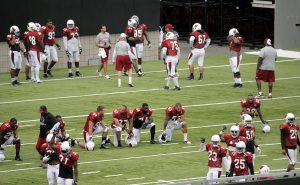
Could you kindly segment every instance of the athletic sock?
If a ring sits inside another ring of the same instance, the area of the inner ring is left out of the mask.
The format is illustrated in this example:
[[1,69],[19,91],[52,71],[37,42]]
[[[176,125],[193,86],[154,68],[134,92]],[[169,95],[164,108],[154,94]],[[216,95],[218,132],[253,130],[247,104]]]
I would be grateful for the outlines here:
[[154,140],[155,134],[155,125],[153,125],[150,130],[151,138],[151,140]]
[[69,73],[72,73],[72,69],[68,69]]
[[175,86],[179,87],[178,77],[173,77],[173,81],[175,85]]
[[187,135],[188,137],[188,133],[183,133],[184,141],[187,141],[188,140]]
[[132,77],[128,77],[128,83],[131,84],[132,84]]

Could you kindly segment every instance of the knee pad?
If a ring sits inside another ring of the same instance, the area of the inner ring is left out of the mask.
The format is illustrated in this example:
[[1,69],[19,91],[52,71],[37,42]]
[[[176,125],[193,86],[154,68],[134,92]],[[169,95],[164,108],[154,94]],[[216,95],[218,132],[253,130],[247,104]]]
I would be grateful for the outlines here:
[[240,76],[240,72],[235,72],[237,73],[233,73],[235,78],[239,78]]

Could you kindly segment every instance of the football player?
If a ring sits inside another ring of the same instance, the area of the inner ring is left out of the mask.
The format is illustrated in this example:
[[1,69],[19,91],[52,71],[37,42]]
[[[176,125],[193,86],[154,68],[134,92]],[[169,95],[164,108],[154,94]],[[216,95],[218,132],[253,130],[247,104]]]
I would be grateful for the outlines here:
[[132,135],[132,130],[126,128],[128,122],[129,126],[129,128],[133,128],[132,117],[132,111],[129,110],[126,105],[123,105],[118,108],[119,109],[114,110],[113,115],[113,121],[111,124],[111,129],[113,130],[114,134],[114,142],[113,142],[115,147],[122,147],[121,141],[122,139],[122,131],[126,130],[127,134]]
[[111,48],[111,40],[109,32],[105,31],[107,30],[106,25],[102,25],[101,28],[100,33],[97,35],[96,40],[96,47],[99,48],[99,52],[98,55],[100,59],[100,65],[96,72],[96,73],[99,77],[103,76],[101,74],[102,67],[104,71],[104,78],[106,79],[110,79],[109,75],[107,73],[107,66],[109,51]]
[[104,124],[104,107],[102,106],[98,106],[97,109],[97,111],[93,112],[91,112],[87,118],[85,125],[83,129],[83,134],[84,142],[82,142],[82,143],[76,140],[72,139],[71,144],[71,146],[74,146],[76,144],[82,148],[87,148],[86,143],[89,141],[93,141],[93,136],[95,136],[97,134],[102,134],[102,141],[100,145],[100,148],[107,149],[106,142],[110,143],[107,141],[107,137],[109,128]]
[[58,155],[60,163],[59,167],[58,182],[59,185],[77,185],[78,181],[78,163],[79,155],[71,149],[70,145],[67,141],[60,143],[55,143],[55,133],[54,133],[50,142],[50,146],[55,152]]
[[241,101],[242,110],[240,114],[241,119],[243,119],[243,115],[246,114],[250,115],[253,118],[259,116],[260,120],[261,120],[262,124],[268,124],[268,122],[264,120],[262,115],[260,107],[261,107],[261,102],[257,99],[251,94],[249,94],[247,98]]
[[200,151],[200,152],[207,151],[208,153],[208,164],[209,170],[207,174],[207,180],[215,180],[221,177],[222,167],[222,161],[224,165],[226,170],[226,176],[228,175],[229,171],[229,164],[226,157],[227,149],[222,147],[220,144],[220,139],[219,135],[213,135],[211,138],[211,142],[207,144],[205,144],[205,138],[201,138]]
[[253,157],[251,153],[245,151],[246,145],[243,141],[239,141],[236,145],[236,152],[231,153],[231,161],[229,177],[232,177],[235,172],[235,176],[241,176],[250,175],[254,175],[253,159],[252,159]]
[[26,40],[27,44],[24,46],[28,47],[26,49],[28,52],[30,62],[31,70],[31,74],[33,78],[32,80],[37,83],[41,83],[42,82],[40,79],[39,74],[40,64],[42,63],[41,54],[44,50],[44,45],[42,39],[42,34],[38,31],[36,26],[33,22],[29,22],[27,26],[28,30],[28,32],[26,35]]
[[[125,30],[126,37],[128,44],[129,42],[130,47],[130,51],[131,53],[130,58],[133,66],[138,77],[140,77],[144,75],[138,70],[137,63],[136,43],[135,34],[137,26],[137,23],[135,19],[129,19],[128,21],[128,25]],[[126,72],[125,70],[124,73],[126,75],[127,75]]]
[[281,140],[282,154],[287,156],[289,163],[287,169],[288,172],[292,170],[295,170],[295,166],[297,162],[297,153],[298,153],[297,149],[297,145],[300,146],[300,142],[298,134],[299,128],[300,127],[296,124],[295,115],[292,113],[287,113],[285,119],[285,123],[281,124],[279,127],[279,128],[281,132]]
[[130,61],[130,54],[132,58],[133,56],[133,54],[131,53],[129,44],[126,41],[126,35],[125,33],[121,33],[119,37],[119,42],[116,43],[115,47],[113,52],[112,63],[115,64],[115,70],[117,71],[118,75],[118,87],[121,87],[121,75],[123,67],[126,71],[128,71],[128,86],[130,87],[134,87],[134,85],[132,83],[132,69]]
[[168,76],[166,84],[167,85],[163,88],[168,91],[170,82],[173,80],[175,86],[173,90],[179,91],[180,89],[178,80],[178,76],[176,73],[176,67],[180,57],[180,48],[178,44],[177,40],[175,40],[175,36],[172,32],[168,32],[166,35],[166,39],[162,44],[162,51],[161,56],[166,64],[167,68]]
[[145,24],[141,24],[140,25],[138,16],[134,15],[130,18],[133,19],[137,22],[137,27],[134,31],[134,37],[136,41],[136,50],[138,61],[138,69],[141,74],[142,72],[141,68],[142,64],[142,58],[144,43],[144,39],[145,37],[148,43],[147,44],[149,48],[151,47],[151,43],[149,37],[147,33],[147,25]]
[[[56,44],[55,34],[55,30],[56,28],[51,19],[48,19],[45,25],[41,27],[41,31],[43,35],[43,41],[45,45],[45,50],[47,54],[47,59],[44,63],[44,78],[47,78],[48,76],[53,77],[52,73],[51,72],[52,67],[55,65],[58,60],[57,53],[57,49],[53,46],[55,45],[60,51],[61,47],[57,42]],[[51,62],[48,68],[48,63],[51,61]]]
[[234,78],[235,83],[234,83],[233,87],[236,88],[240,88],[242,87],[242,83],[240,71],[240,65],[242,58],[241,48],[244,42],[243,38],[241,36],[236,28],[231,28],[233,29],[230,29],[227,39],[229,43],[229,61]]
[[56,115],[55,117],[57,121],[57,122],[49,132],[50,133],[57,132],[56,136],[57,136],[56,140],[60,142],[67,141],[69,140],[69,134],[66,133],[65,127],[65,123],[61,116],[60,115]]
[[68,77],[70,77],[70,78],[74,76],[72,72],[72,63],[75,63],[76,73],[74,74],[78,77],[81,77],[82,75],[79,70],[79,63],[80,59],[79,57],[82,52],[82,48],[81,43],[79,37],[79,27],[74,25],[76,24],[74,22],[71,18],[67,22],[67,27],[63,29],[63,44],[67,55],[69,60],[68,61],[68,73],[69,71]]
[[187,144],[191,144],[191,143],[188,139],[188,129],[187,124],[185,120],[185,110],[182,106],[181,103],[177,103],[173,106],[168,107],[165,111],[165,118],[163,126],[164,132],[163,130],[164,135],[165,133],[166,141],[171,141],[173,133],[174,130],[181,129],[183,134],[183,143]]
[[[57,154],[50,146],[50,143],[53,136],[52,132],[51,134],[48,134],[46,138],[46,143],[43,144],[41,148],[42,154],[43,154],[43,158],[42,159],[43,163],[48,164],[47,167],[47,175],[48,183],[49,185],[53,185],[57,184],[55,183],[58,179],[59,169],[59,158]],[[54,142],[58,144],[61,144],[55,140]]]
[[202,31],[202,27],[200,23],[195,23],[192,28],[193,32],[190,33],[189,43],[190,45],[191,51],[188,57],[188,63],[190,74],[190,76],[186,79],[191,80],[195,79],[194,78],[194,66],[193,64],[195,60],[197,60],[200,74],[198,80],[203,80],[204,65],[203,65],[205,53],[205,51],[204,49],[208,47],[211,41],[211,40],[208,35],[203,29]]
[[20,157],[20,150],[21,142],[19,136],[18,138],[18,134],[17,130],[19,126],[16,118],[11,118],[10,121],[4,121],[0,127],[0,152],[4,157],[3,161],[5,159],[4,150],[5,146],[8,145],[15,145],[16,154],[15,156],[15,160],[19,161],[23,161],[22,160]]
[[[256,141],[255,134],[255,127],[253,124],[253,120],[251,116],[246,114],[245,114],[243,118],[243,125],[239,127],[240,131],[240,136],[242,136],[246,138],[247,140],[246,147],[246,151],[252,153],[253,155],[253,160],[256,160],[255,159],[255,152],[254,148],[255,146],[258,153],[259,154],[261,154],[261,150],[259,146]],[[254,165],[254,161],[253,162]]]
[[20,41],[20,31],[18,27],[18,26],[14,26],[16,25],[10,27],[10,33],[6,36],[6,40],[9,47],[9,55],[11,66],[10,75],[11,73],[11,82],[13,86],[17,86],[22,84],[19,82],[18,81],[18,76],[20,71],[22,67],[22,57],[20,51],[22,50],[25,54],[26,50]]
[[135,108],[133,111],[133,129],[132,127],[133,134],[137,142],[140,142],[140,137],[141,129],[150,129],[151,138],[150,142],[151,144],[155,144],[156,143],[154,139],[155,137],[155,124],[153,121],[152,112],[153,112],[152,110],[147,103],[143,103],[142,107]]

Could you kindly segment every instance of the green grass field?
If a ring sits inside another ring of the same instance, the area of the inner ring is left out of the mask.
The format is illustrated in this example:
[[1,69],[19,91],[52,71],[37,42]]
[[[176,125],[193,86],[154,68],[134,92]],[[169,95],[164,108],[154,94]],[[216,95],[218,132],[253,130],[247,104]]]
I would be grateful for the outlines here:
[[[39,121],[39,114],[37,110],[40,105],[47,105],[49,111],[55,114],[59,114],[65,117],[66,127],[71,137],[82,138],[82,130],[88,113],[95,110],[98,105],[105,105],[105,123],[110,124],[112,120],[111,112],[122,104],[126,104],[131,109],[137,107],[146,101],[154,110],[153,118],[157,126],[156,139],[161,132],[165,108],[178,102],[182,103],[186,108],[186,118],[189,128],[189,139],[193,145],[186,145],[182,143],[183,137],[181,131],[176,131],[173,136],[173,141],[167,145],[149,145],[150,135],[149,130],[145,130],[142,136],[142,143],[135,148],[116,149],[112,147],[108,150],[99,150],[100,138],[96,138],[97,149],[91,153],[75,146],[74,150],[79,153],[79,184],[155,184],[180,179],[186,179],[206,176],[207,170],[207,153],[198,152],[200,137],[205,136],[208,141],[212,134],[218,133],[224,124],[232,124],[240,121],[239,114],[241,110],[240,101],[250,93],[257,94],[256,85],[254,80],[257,57],[244,54],[241,69],[242,78],[244,82],[244,87],[240,89],[232,89],[233,79],[228,65],[226,53],[222,56],[206,56],[205,61],[206,69],[203,81],[188,81],[184,78],[188,76],[187,61],[182,58],[179,66],[181,91],[176,92],[163,90],[166,75],[162,61],[143,62],[143,71],[147,74],[141,78],[133,77],[134,88],[127,87],[127,78],[123,78],[123,88],[117,88],[117,80],[115,75],[109,80],[93,77],[97,66],[89,67],[82,67],[81,71],[87,78],[66,79],[67,69],[54,69],[55,80],[45,81],[41,84],[25,83],[21,86],[15,87],[5,83],[9,83],[9,74],[0,74],[0,122],[15,117],[20,121],[19,135],[23,144],[21,151],[22,162],[17,162],[13,160],[15,154],[14,147],[5,148],[6,159],[11,161],[0,163],[0,185],[31,184],[47,184],[46,170],[38,167],[40,163],[38,154],[35,149],[35,142],[38,135]],[[271,133],[265,134],[261,133],[260,122],[256,122],[257,132],[257,142],[261,145],[262,153],[255,161],[255,172],[263,164],[269,165],[272,170],[286,169],[287,161],[281,153],[278,125],[283,122],[284,115],[288,112],[293,112],[296,116],[300,116],[300,60],[289,61],[277,63],[276,78],[272,100],[262,100],[262,112],[266,120],[270,120]],[[110,74],[114,74],[113,65],[109,65]],[[267,94],[267,84],[263,84],[264,93]],[[19,76],[24,82],[24,73]],[[279,61],[288,59],[278,58]],[[257,117],[254,121],[260,121]]]

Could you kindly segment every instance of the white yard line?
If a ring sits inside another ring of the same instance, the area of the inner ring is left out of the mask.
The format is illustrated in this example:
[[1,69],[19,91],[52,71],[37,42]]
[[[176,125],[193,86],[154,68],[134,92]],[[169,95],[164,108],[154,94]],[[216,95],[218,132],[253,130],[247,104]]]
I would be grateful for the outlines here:
[[124,174],[113,174],[115,175],[111,175],[103,176],[106,178],[113,177],[122,176]]
[[164,146],[172,145],[176,145],[180,143],[168,143],[166,144],[161,144]]
[[126,179],[129,181],[134,180],[138,180],[145,179],[145,177],[140,177],[136,178],[132,178]]
[[274,158],[276,159],[271,159],[276,161],[279,160],[284,160],[288,158]]
[[268,155],[256,155],[255,157],[257,158],[258,157],[266,157]]
[[34,164],[32,162],[30,163],[24,163],[14,164],[18,166],[25,165]]
[[89,172],[86,172],[80,173],[84,175],[93,174],[100,173],[100,171],[93,171]]

